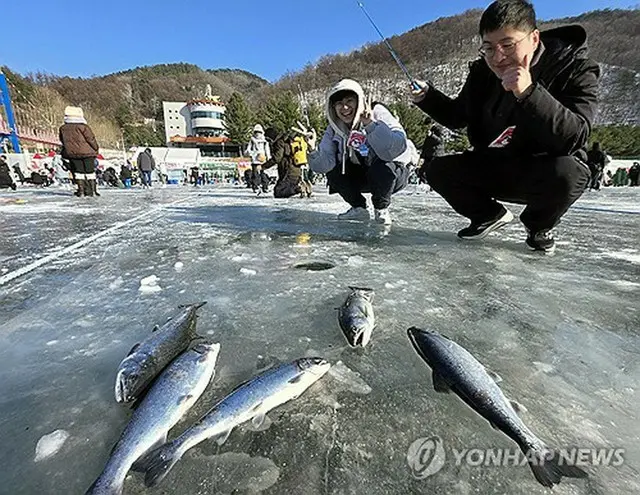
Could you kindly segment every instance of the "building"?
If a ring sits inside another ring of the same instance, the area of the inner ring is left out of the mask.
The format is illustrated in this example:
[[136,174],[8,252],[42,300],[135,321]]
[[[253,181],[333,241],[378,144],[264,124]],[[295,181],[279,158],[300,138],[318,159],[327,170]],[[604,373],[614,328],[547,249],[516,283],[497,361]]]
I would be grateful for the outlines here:
[[163,102],[163,108],[166,142],[167,148],[195,149],[199,150],[197,163],[200,170],[223,175],[235,174],[246,160],[242,158],[242,149],[240,145],[232,143],[226,135],[226,129],[224,123],[225,104],[217,97],[211,95],[211,90],[209,86],[203,98],[194,99],[187,102]]
[[165,130],[167,146],[177,143],[184,142],[184,138],[191,137],[223,137],[225,132],[224,119],[225,105],[217,99],[206,99],[191,100],[187,102],[163,102],[163,107]]

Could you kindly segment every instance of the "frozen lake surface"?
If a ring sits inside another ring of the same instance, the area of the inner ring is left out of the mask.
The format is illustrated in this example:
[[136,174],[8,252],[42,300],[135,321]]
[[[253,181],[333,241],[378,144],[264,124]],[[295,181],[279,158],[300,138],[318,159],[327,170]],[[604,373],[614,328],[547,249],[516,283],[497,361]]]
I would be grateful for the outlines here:
[[[266,366],[308,355],[323,356],[333,364],[332,370],[301,397],[271,412],[263,432],[246,425],[235,430],[221,448],[209,440],[190,451],[153,493],[383,494],[435,493],[528,494],[550,493],[537,484],[528,467],[479,467],[454,463],[453,449],[516,447],[454,395],[436,394],[431,385],[431,371],[412,349],[405,330],[412,325],[438,330],[458,342],[504,379],[500,385],[507,396],[527,406],[521,417],[550,447],[625,448],[624,465],[588,467],[589,480],[565,480],[553,491],[558,494],[640,494],[640,188],[618,188],[586,193],[557,227],[557,251],[552,257],[529,252],[524,247],[524,228],[517,221],[478,244],[458,240],[454,232],[467,224],[438,195],[411,187],[394,197],[392,229],[335,220],[346,205],[320,187],[312,199],[257,197],[240,188],[171,188],[148,191],[102,190],[102,197],[79,199],[59,190],[29,190],[0,193],[0,494],[82,494],[102,470],[131,413],[113,400],[115,369],[128,350],[183,303],[209,301],[199,312],[198,332],[222,344],[215,378],[199,402],[169,436],[174,437],[235,386]],[[377,326],[366,350],[350,350],[338,326],[336,310],[348,294],[348,286],[373,287]],[[441,470],[424,480],[413,477],[406,454],[415,440],[439,436],[447,458]],[[125,494],[146,493],[140,474],[129,474]],[[295,266],[309,262],[331,263],[335,268],[310,272]],[[30,271],[24,268],[49,254],[48,262]],[[86,244],[59,255],[62,249],[85,240]]]

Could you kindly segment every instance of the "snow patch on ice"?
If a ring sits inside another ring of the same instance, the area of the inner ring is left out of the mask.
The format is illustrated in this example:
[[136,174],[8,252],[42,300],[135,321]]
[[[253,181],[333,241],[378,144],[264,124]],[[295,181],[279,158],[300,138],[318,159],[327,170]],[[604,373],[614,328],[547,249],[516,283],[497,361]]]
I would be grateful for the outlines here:
[[152,275],[141,279],[140,284],[139,291],[144,294],[149,294],[159,292],[163,289],[158,285],[158,278],[156,275]]
[[47,342],[46,343],[47,346],[51,346],[56,344],[60,341],[56,340],[52,340]]
[[257,274],[257,271],[252,269],[246,268],[244,268],[244,267],[240,269],[240,273],[245,274],[243,275],[253,276]]
[[184,263],[179,261],[174,264],[174,270],[177,272],[182,272],[184,268]]
[[53,432],[40,438],[40,439],[37,443],[35,453],[34,462],[38,462],[54,456],[61,448],[70,435],[66,430],[57,430]]

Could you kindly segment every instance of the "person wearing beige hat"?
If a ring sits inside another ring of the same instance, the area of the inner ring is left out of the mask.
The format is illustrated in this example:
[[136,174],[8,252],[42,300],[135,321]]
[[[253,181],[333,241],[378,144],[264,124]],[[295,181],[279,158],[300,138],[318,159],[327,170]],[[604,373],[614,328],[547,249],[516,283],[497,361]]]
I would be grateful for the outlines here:
[[64,123],[59,129],[59,137],[62,144],[62,157],[70,162],[71,170],[79,190],[74,193],[78,196],[91,196],[98,195],[96,189],[95,160],[99,150],[99,146],[93,132],[86,122],[82,108],[68,105],[65,109]]

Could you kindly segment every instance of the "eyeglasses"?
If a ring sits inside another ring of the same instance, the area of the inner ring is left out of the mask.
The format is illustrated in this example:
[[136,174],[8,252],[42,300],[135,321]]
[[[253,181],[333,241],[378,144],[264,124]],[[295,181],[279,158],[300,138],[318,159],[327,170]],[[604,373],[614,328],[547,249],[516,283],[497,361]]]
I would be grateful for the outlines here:
[[517,45],[526,39],[531,35],[533,31],[532,31],[519,40],[515,41],[509,41],[502,43],[498,43],[495,47],[490,45],[485,47],[484,46],[479,49],[478,52],[482,57],[490,59],[495,55],[496,51],[500,51],[503,55],[508,56],[512,55],[515,52]]

